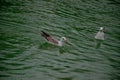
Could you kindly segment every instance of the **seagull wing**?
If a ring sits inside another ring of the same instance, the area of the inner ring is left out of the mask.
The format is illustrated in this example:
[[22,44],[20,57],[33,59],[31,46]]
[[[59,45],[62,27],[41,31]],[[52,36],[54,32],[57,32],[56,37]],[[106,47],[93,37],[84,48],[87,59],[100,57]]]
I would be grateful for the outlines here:
[[49,42],[53,44],[58,45],[58,41],[51,37],[50,35],[43,31],[40,32],[42,32],[41,35]]

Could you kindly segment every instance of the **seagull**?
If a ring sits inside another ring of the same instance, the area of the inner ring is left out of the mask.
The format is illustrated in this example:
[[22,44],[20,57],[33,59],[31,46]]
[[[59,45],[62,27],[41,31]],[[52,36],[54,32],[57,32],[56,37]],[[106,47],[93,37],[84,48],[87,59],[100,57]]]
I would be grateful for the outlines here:
[[46,41],[51,44],[58,46],[63,46],[66,41],[66,37],[61,37],[61,39],[59,40],[54,39],[54,38],[47,33],[43,31],[41,31],[41,36],[43,36]]
[[95,39],[104,40],[105,40],[104,29],[105,28],[101,27],[100,28],[98,32],[95,36]]

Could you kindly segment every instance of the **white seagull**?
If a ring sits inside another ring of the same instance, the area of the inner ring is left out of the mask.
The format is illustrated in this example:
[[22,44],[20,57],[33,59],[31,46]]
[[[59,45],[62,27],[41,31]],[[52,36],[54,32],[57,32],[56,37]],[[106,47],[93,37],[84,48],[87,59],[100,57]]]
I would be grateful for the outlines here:
[[105,40],[105,35],[103,30],[105,29],[102,27],[101,26],[98,32],[95,36],[95,39],[104,40]]
[[41,31],[41,36],[43,36],[48,43],[58,46],[63,46],[63,45],[66,41],[66,37],[61,37],[61,39],[59,40],[54,39],[54,38],[45,32],[43,31]]

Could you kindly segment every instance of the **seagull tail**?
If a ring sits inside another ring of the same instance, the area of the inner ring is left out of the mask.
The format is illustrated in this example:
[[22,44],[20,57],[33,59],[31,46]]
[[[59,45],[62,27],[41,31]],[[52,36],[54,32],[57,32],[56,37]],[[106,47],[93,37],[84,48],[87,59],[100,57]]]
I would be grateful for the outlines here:
[[50,37],[50,35],[43,31],[41,31],[41,36],[46,37]]

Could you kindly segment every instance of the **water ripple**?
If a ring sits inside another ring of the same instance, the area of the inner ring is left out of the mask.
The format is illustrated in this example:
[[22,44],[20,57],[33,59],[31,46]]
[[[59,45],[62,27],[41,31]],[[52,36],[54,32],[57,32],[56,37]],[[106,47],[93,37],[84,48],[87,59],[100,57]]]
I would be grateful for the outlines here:
[[[39,80],[119,80],[119,69],[120,63],[119,65],[120,60],[119,49],[119,18],[119,8],[118,4],[109,4],[115,2],[106,0],[102,1],[96,0],[92,1],[78,0],[74,1],[68,0],[67,1],[63,0],[40,0],[42,1],[37,0],[33,1],[33,0],[20,1],[16,1],[10,2],[12,1],[3,0],[5,1],[0,1],[1,6],[0,7],[0,65],[0,79],[3,80],[34,80],[32,79]],[[67,39],[67,43],[62,47],[58,47],[47,43],[40,34],[42,30],[48,33],[54,37],[59,40],[61,36],[65,36]],[[94,37],[98,30],[100,26],[106,27],[105,28],[106,40],[101,44],[100,48],[96,49],[95,46],[95,42]],[[115,3],[119,3],[116,0]]]

